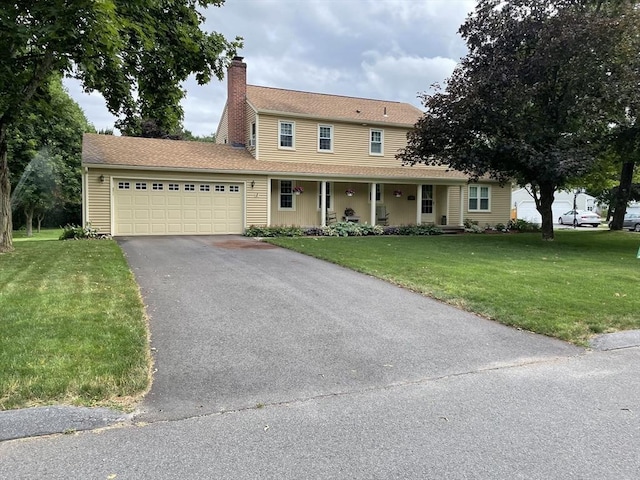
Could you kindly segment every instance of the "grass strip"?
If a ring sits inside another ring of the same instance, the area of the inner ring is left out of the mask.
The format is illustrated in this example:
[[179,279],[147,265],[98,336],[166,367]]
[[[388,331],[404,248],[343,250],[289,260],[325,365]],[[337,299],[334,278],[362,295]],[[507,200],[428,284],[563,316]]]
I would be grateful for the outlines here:
[[558,231],[554,242],[542,241],[539,234],[487,234],[417,237],[305,237],[268,239],[272,243],[341,265],[391,282],[506,324],[583,345],[595,334],[640,328],[640,312],[638,308],[640,277],[640,259],[636,258],[640,242],[640,235],[627,232],[602,231]]
[[148,351],[148,330],[144,309],[137,286],[118,245],[113,240],[79,241],[57,241],[60,231],[43,231],[28,239],[15,235],[15,252],[0,255],[0,410],[56,403],[79,405],[97,405],[129,408],[137,396],[147,390],[150,380],[150,359]]

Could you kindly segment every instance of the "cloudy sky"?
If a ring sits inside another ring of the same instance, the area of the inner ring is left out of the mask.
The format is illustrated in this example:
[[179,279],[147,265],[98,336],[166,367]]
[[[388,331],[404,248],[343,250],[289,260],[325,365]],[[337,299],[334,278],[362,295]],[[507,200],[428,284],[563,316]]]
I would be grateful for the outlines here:
[[[466,52],[465,45],[456,31],[475,6],[475,0],[227,0],[223,7],[207,9],[205,30],[221,32],[229,39],[239,36],[244,37],[244,48],[238,53],[246,59],[248,84],[377,99],[404,101],[421,107],[417,94],[427,90],[432,83],[445,81],[458,61]],[[185,112],[184,127],[199,136],[215,133],[226,98],[226,83],[215,80],[204,87],[191,80],[185,84],[187,95],[183,102]],[[113,127],[114,119],[105,108],[103,98],[98,93],[84,94],[77,83],[71,80],[66,82],[71,96],[78,102],[97,129]]]

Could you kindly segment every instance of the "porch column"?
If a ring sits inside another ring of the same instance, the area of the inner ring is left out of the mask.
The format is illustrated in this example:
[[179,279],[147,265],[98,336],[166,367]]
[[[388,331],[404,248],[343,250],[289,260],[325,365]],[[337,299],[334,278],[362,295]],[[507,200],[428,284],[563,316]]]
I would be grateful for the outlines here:
[[422,220],[421,214],[422,196],[422,184],[418,184],[417,187],[417,192],[416,199],[417,197],[416,214],[416,225],[420,225]]
[[461,185],[459,188],[460,198],[460,209],[459,226],[463,226],[464,224],[464,206],[465,202],[464,197],[464,186]]
[[324,227],[326,226],[326,216],[327,212],[326,199],[327,183],[326,181],[322,181],[320,182],[321,196],[321,226]]
[[372,182],[371,187],[371,194],[370,192],[371,198],[370,207],[371,225],[375,225],[376,223],[376,200],[377,184]]

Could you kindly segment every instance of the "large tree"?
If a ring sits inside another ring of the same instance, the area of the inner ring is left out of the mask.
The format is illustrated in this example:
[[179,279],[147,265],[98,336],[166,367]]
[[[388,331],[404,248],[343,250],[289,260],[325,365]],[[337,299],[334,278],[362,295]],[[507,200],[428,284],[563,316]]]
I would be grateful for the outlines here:
[[0,4],[0,138],[0,252],[12,250],[12,222],[10,200],[9,160],[7,154],[8,130],[26,106],[40,97],[51,74],[57,72],[73,76],[81,80],[86,91],[97,90],[103,94],[110,112],[135,125],[140,118],[152,118],[170,132],[181,123],[182,113],[179,101],[185,96],[180,84],[192,73],[201,85],[215,77],[222,79],[227,61],[241,45],[240,37],[228,42],[221,34],[204,32],[201,28],[204,19],[199,10],[208,6],[221,6],[225,0],[15,0]]
[[537,209],[542,217],[543,239],[554,239],[552,205],[555,192],[591,169],[598,156],[598,141],[607,134],[613,111],[617,109],[614,86],[622,84],[624,61],[620,46],[631,31],[636,31],[637,14],[631,2],[620,0],[536,0],[481,0],[459,30],[468,47],[468,53],[447,81],[446,90],[422,95],[426,111],[408,137],[408,147],[397,157],[409,164],[420,162],[447,166],[468,173],[472,179],[487,176],[505,183],[515,180],[520,185],[531,185]]
[[81,162],[82,134],[88,131],[96,131],[89,124],[82,110],[64,88],[59,74],[53,74],[37,100],[25,105],[8,132],[8,156],[11,160],[11,181],[14,186],[11,197],[12,209],[20,208],[26,219],[27,236],[30,236],[33,218],[38,219],[38,228],[45,214],[51,212],[54,207],[65,208],[78,213],[73,217],[80,218],[81,200]]

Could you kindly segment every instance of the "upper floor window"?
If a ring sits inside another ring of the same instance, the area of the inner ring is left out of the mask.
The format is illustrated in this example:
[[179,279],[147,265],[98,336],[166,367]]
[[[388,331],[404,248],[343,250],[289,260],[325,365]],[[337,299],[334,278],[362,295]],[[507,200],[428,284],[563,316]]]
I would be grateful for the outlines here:
[[333,148],[333,126],[329,125],[318,125],[318,151],[327,152],[332,152]]
[[279,121],[279,147],[287,149],[295,149],[294,135],[295,137],[295,124],[292,122],[283,121]]
[[383,155],[383,130],[375,129],[370,129],[370,149],[369,151],[370,155]]
[[490,186],[469,185],[468,211],[490,211]]
[[292,180],[280,180],[279,205],[279,209],[286,210],[293,210],[293,196],[294,198]]

